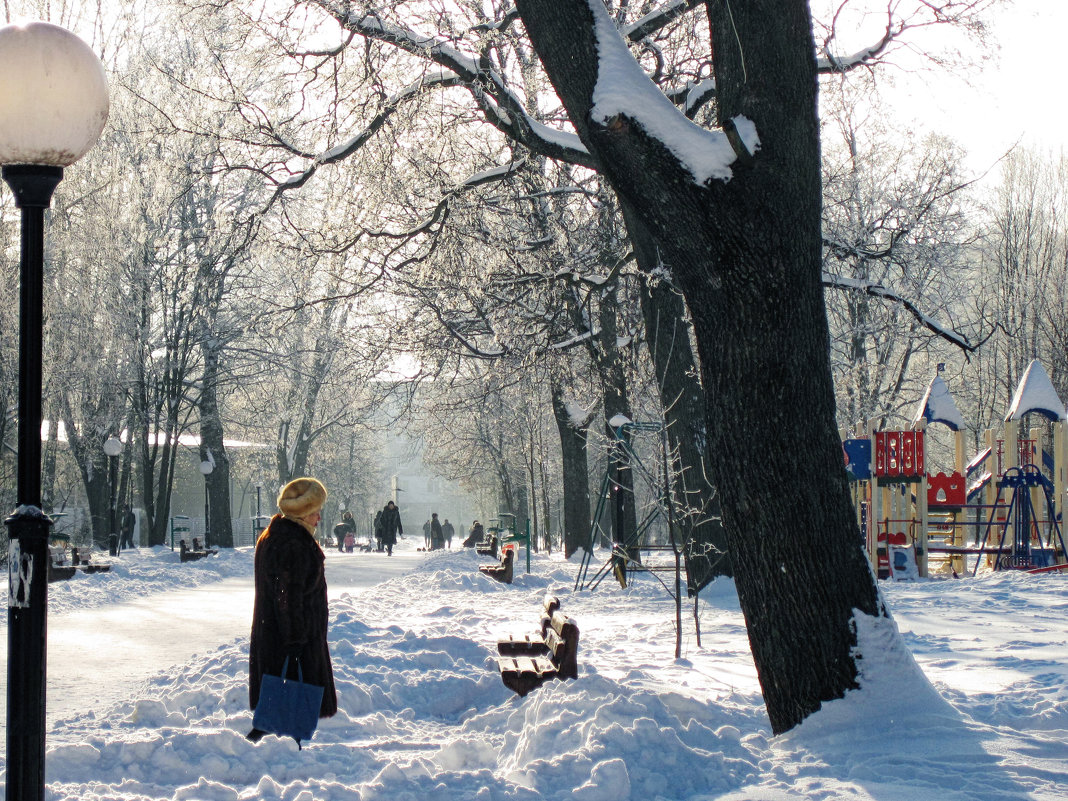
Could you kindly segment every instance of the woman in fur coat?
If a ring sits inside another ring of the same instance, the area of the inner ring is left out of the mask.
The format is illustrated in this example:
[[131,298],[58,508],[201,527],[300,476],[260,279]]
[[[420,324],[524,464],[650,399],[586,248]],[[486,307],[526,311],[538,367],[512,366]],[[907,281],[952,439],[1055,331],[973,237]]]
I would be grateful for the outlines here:
[[[285,661],[289,656],[288,676],[296,679],[299,660],[304,682],[324,687],[319,717],[331,717],[338,709],[327,638],[328,608],[324,567],[325,557],[315,538],[315,532],[327,494],[325,487],[315,478],[297,478],[287,484],[278,497],[279,514],[275,515],[256,543],[254,562],[255,591],[254,616],[251,633],[249,697],[251,709],[255,710],[259,699],[261,679],[265,673],[279,675]],[[254,742],[263,736],[263,731],[254,728],[247,736]]]

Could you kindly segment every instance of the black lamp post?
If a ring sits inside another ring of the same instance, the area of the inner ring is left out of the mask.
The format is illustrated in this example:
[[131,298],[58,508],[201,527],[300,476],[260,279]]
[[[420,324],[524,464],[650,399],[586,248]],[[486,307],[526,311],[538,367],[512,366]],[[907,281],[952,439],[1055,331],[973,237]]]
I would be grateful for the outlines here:
[[203,548],[207,548],[210,544],[210,538],[209,513],[210,511],[208,478],[213,471],[214,465],[210,460],[206,459],[201,461],[199,468],[205,480],[204,497],[204,517],[205,523]]
[[102,65],[91,49],[69,31],[49,23],[35,22],[0,27],[0,73],[4,81],[0,99],[0,162],[3,178],[11,188],[21,215],[20,303],[18,420],[17,507],[7,521],[10,542],[9,563],[6,799],[22,801],[44,800],[48,536],[51,522],[41,509],[41,456],[44,215],[65,168],[83,156],[98,139],[109,114],[107,84]]
[[117,513],[116,505],[117,475],[118,457],[122,449],[122,442],[117,438],[113,436],[104,442],[103,449],[109,460],[109,506],[110,518],[109,551],[111,556],[117,556],[121,548],[121,542],[116,523]]
[[257,483],[256,488],[256,518],[254,528],[254,542],[258,537],[262,530],[261,519],[262,521],[261,510],[261,499],[262,485]]

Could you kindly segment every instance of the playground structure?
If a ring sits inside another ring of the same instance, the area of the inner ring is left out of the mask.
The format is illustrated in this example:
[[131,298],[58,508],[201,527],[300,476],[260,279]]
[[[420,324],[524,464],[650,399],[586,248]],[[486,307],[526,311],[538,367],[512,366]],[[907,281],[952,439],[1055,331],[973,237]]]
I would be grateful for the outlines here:
[[[1016,569],[1037,572],[1068,568],[1068,561],[1061,524],[1065,497],[1068,448],[1065,409],[1040,362],[1032,361],[1020,381],[1000,432],[986,429],[980,451],[965,463],[965,424],[942,378],[936,375],[919,405],[910,430],[878,432],[872,424],[864,425],[856,438],[843,438],[843,450],[858,520],[873,568],[879,578],[903,579],[929,576],[933,571],[958,576],[970,571],[974,576],[983,565],[992,570]],[[954,465],[950,472],[929,471],[927,428],[935,423],[945,425],[953,434]],[[1021,426],[1032,413],[1050,421],[1049,451],[1043,448],[1043,427],[1034,426],[1021,438]]]

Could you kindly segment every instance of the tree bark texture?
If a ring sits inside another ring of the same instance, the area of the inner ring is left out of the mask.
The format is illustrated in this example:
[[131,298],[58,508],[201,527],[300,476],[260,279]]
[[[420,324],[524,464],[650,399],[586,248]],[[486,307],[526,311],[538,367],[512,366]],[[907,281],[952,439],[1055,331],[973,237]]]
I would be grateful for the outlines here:
[[586,429],[575,425],[565,405],[562,388],[554,384],[552,388],[552,406],[559,433],[561,445],[564,500],[564,529],[562,538],[565,557],[569,558],[581,548],[588,548],[590,544],[590,499]]
[[230,463],[224,444],[224,432],[218,404],[219,350],[206,345],[202,347],[205,365],[199,405],[202,449],[202,459],[210,452],[214,470],[205,477],[208,499],[208,519],[206,525],[213,545],[229,548],[233,548],[233,535],[230,511]]
[[854,519],[836,429],[829,360],[829,341],[820,277],[820,165],[815,54],[806,0],[708,1],[721,122],[743,114],[755,124],[762,143],[754,158],[735,161],[731,180],[699,184],[669,149],[624,115],[600,126],[589,117],[598,67],[594,14],[606,13],[596,0],[518,0],[517,8],[545,68],[581,138],[601,164],[602,172],[663,248],[692,314],[704,388],[713,484],[719,489],[736,584],[772,729],[780,734],[856,685],[854,612],[885,615]]
[[[625,371],[618,345],[619,286],[613,281],[606,284],[602,291],[598,311],[600,334],[594,343],[593,357],[601,380],[606,435],[609,445],[608,455],[609,461],[608,468],[612,473],[612,495],[611,514],[613,542],[626,550],[629,560],[640,565],[640,552],[637,546],[637,505],[635,499],[634,472],[624,449],[617,443],[615,429],[611,424],[613,418],[624,417],[629,420],[633,419]],[[630,433],[622,432],[623,440],[629,444]]]

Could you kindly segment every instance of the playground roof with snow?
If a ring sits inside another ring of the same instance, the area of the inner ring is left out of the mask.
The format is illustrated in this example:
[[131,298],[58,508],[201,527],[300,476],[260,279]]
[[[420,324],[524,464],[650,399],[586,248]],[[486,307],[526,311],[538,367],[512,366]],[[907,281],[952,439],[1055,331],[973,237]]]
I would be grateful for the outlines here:
[[936,376],[931,382],[926,393],[920,403],[913,424],[925,419],[928,425],[937,422],[942,423],[954,431],[965,429],[965,423],[945,383],[940,376]]
[[[1034,359],[1027,368],[1017,388],[1004,421],[1020,420],[1028,413],[1040,414],[1056,422],[1068,419],[1065,408],[1041,363]],[[942,423],[955,432],[966,428],[963,418],[942,378],[937,375],[931,382],[917,409],[914,424],[924,420],[927,424]]]
[[1064,421],[1067,415],[1063,404],[1057,394],[1044,368],[1038,360],[1033,360],[1029,365],[1016,391],[1005,420],[1018,420],[1028,413],[1033,412],[1041,414],[1055,422]]

